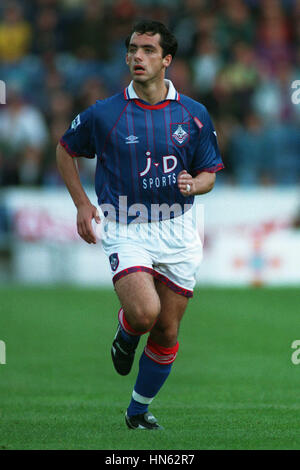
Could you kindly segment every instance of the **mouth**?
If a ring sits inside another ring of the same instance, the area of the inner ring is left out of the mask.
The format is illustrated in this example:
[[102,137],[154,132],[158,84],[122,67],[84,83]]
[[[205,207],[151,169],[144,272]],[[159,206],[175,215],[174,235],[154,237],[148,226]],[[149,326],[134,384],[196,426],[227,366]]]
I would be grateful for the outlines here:
[[135,74],[143,74],[145,72],[145,68],[143,66],[139,65],[135,65],[133,70]]

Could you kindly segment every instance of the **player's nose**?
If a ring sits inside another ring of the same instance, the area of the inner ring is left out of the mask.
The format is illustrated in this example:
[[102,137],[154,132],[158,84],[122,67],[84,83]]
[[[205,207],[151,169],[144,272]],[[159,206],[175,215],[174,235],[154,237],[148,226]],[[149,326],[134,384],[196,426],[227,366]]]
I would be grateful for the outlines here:
[[143,57],[142,51],[139,49],[137,49],[134,55],[134,60],[135,62],[139,62],[142,61]]

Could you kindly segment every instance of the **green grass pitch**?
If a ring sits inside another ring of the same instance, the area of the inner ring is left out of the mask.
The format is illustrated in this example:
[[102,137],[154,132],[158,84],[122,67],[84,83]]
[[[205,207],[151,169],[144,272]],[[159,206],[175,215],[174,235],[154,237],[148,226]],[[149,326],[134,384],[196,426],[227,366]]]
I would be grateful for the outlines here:
[[235,449],[300,449],[299,406],[300,365],[294,365],[291,360],[293,340],[300,339],[300,313],[299,290],[295,288],[223,289],[207,288],[197,289],[183,320],[180,333],[180,349],[170,377],[150,407],[166,430],[158,432],[130,431],[124,425],[124,415],[135,380],[138,360],[146,338],[141,339],[133,371],[126,377],[118,376],[113,369],[110,356],[110,346],[116,327],[116,315],[119,303],[113,290],[70,288],[39,288],[1,287],[0,292],[0,339],[6,343],[6,364],[0,365],[0,449],[158,449],[162,450]]

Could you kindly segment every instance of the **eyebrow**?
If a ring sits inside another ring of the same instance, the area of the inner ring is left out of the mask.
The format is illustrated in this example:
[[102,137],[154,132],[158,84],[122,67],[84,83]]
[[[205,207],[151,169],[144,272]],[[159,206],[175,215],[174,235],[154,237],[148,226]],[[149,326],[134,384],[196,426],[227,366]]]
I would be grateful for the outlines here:
[[138,45],[134,43],[130,43],[128,47],[128,48],[132,47],[136,47],[137,49],[137,47],[148,48],[156,49],[156,46],[155,46],[151,44],[144,44],[140,46],[138,46]]

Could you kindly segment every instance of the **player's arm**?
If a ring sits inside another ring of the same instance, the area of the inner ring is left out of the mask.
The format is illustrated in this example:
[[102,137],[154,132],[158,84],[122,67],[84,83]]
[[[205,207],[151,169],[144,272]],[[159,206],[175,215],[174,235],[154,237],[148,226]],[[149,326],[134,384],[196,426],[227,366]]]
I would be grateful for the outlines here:
[[[224,168],[217,141],[216,132],[207,110],[204,106],[199,104],[194,120],[199,132],[193,157],[191,164],[188,169],[190,173],[184,170],[178,175],[178,186],[183,196],[195,195],[199,195],[207,193],[213,189],[216,178],[216,172]],[[190,192],[186,190],[190,188]],[[193,177],[194,174],[198,175]]]
[[74,158],[70,156],[60,144],[57,144],[56,157],[58,169],[66,185],[74,203],[77,209],[77,230],[79,235],[88,243],[96,244],[96,237],[92,227],[92,219],[95,219],[96,223],[100,223],[100,217],[97,209],[90,201],[82,186],[80,179],[79,174]]
[[[177,180],[179,189],[182,195],[186,197],[193,195],[198,195],[207,193],[213,189],[215,182],[217,174],[203,171],[193,178],[185,169],[179,173]],[[190,189],[189,191],[186,189]]]

